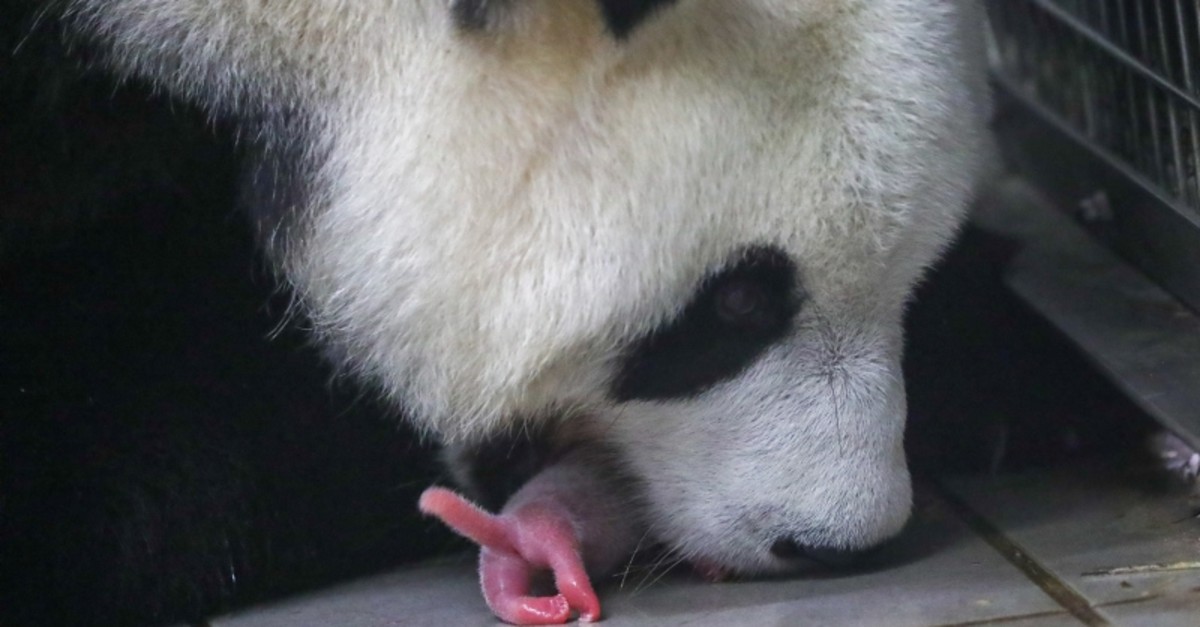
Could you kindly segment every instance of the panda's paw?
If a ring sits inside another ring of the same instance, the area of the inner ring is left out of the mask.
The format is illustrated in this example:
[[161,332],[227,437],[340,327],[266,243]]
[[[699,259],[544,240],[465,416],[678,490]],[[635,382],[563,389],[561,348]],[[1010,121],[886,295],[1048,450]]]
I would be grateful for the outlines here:
[[[495,615],[506,622],[520,625],[561,624],[567,622],[575,611],[583,623],[599,620],[600,606],[585,569],[575,524],[566,508],[550,499],[535,499],[523,502],[499,515],[490,514],[463,497],[447,489],[434,487],[425,491],[418,504],[422,512],[437,517],[457,532],[480,545],[480,577],[485,600]],[[536,574],[547,571],[553,572],[557,595],[540,597],[530,595],[531,582]]]
[[1200,452],[1174,434],[1167,431],[1162,431],[1153,435],[1150,441],[1150,448],[1160,459],[1164,468],[1185,481],[1195,485],[1200,484]]

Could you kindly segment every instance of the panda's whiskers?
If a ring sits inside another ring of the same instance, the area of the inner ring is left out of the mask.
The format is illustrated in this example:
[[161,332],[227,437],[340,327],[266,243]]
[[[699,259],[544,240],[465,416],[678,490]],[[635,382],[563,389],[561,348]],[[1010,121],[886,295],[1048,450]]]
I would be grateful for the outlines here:
[[642,549],[644,543],[649,534],[649,529],[643,532],[635,546],[625,566],[620,574],[620,582],[618,588],[623,590],[629,575],[633,570],[635,561]]
[[663,553],[648,567],[645,575],[634,589],[632,594],[636,594],[648,589],[659,581],[669,572],[680,564],[686,561],[686,557],[680,554],[680,552],[674,549],[663,550]]

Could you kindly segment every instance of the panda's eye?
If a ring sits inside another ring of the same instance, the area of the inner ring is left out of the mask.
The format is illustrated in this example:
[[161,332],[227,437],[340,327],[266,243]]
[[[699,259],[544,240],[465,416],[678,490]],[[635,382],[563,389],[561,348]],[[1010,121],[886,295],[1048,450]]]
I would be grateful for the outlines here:
[[763,286],[747,280],[736,279],[719,286],[714,296],[715,300],[716,313],[721,320],[727,323],[741,326],[753,323],[767,308],[767,298]]

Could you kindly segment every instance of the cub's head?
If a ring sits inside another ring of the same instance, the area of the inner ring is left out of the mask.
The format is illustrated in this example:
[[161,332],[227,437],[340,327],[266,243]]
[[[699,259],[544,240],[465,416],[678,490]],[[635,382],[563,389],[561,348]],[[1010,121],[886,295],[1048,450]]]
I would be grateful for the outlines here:
[[905,402],[900,369],[902,313],[913,284],[955,232],[984,154],[979,81],[973,75],[974,3],[915,0],[456,0],[254,3],[204,0],[76,0],[70,19],[107,49],[114,63],[246,120],[263,153],[247,198],[272,252],[334,358],[378,385],[423,427],[451,442],[468,442],[535,419],[572,440],[611,448],[635,484],[653,534],[683,554],[736,571],[782,569],[796,553],[868,548],[898,531],[909,513],[910,487],[902,447]]

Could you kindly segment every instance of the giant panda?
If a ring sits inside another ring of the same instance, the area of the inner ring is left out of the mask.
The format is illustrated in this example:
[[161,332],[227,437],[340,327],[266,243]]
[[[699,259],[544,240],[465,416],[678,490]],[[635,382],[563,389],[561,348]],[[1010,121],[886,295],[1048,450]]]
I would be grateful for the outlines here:
[[[979,6],[972,0],[312,0],[270,4],[238,0],[67,0],[53,5],[64,25],[119,74],[141,78],[237,123],[256,155],[243,198],[263,247],[332,364],[370,384],[425,434],[444,443],[453,473],[476,500],[514,516],[492,518],[450,493],[428,492],[422,506],[488,544],[484,526],[545,522],[521,507],[547,503],[568,509],[551,522],[596,528],[597,537],[572,538],[586,561],[563,568],[602,570],[646,537],[713,576],[785,572],[803,560],[836,561],[879,545],[903,528],[912,503],[904,449],[903,314],[914,285],[955,234],[990,159]],[[562,591],[553,619],[598,614],[592,596]],[[488,600],[502,619],[532,621],[519,597]],[[515,568],[551,566],[537,559],[537,538]]]

